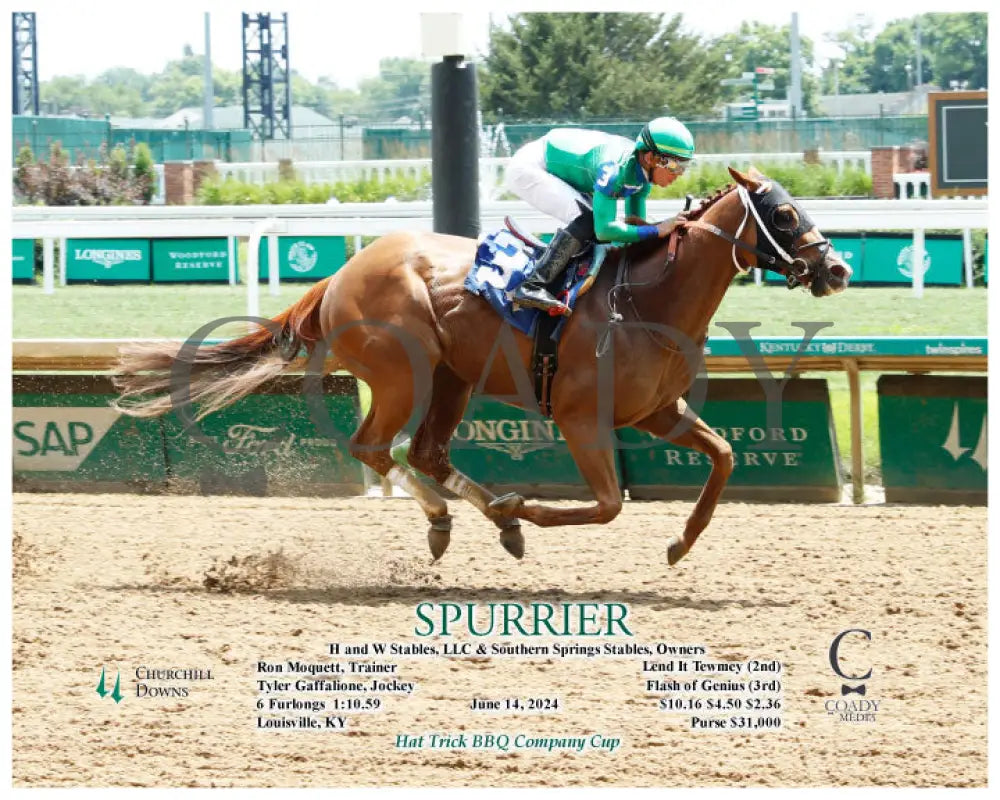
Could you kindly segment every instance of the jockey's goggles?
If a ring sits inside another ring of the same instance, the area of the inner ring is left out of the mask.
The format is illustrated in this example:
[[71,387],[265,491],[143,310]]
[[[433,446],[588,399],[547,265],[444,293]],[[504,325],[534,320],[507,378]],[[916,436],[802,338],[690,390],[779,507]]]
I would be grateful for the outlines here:
[[656,166],[663,168],[675,175],[682,175],[689,164],[689,160],[679,159],[670,155],[660,153],[656,153]]

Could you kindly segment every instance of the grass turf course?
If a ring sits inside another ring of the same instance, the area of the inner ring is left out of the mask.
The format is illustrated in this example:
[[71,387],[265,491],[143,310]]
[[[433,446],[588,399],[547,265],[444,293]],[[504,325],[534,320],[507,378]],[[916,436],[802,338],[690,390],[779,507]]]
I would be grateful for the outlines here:
[[[833,322],[819,336],[846,336],[853,335],[898,336],[945,335],[986,336],[987,327],[987,291],[982,288],[926,288],[922,299],[913,298],[910,288],[852,288],[840,295],[817,300],[803,290],[789,291],[780,286],[735,285],[730,288],[710,327],[709,336],[729,336],[716,322],[760,322],[752,331],[754,336],[802,336],[802,331],[791,324],[796,321]],[[13,338],[185,338],[212,319],[246,314],[246,290],[245,286],[185,285],[98,286],[82,285],[57,288],[53,295],[45,296],[38,285],[17,285],[12,288]],[[862,373],[866,476],[873,480],[879,475],[876,373]],[[844,464],[850,464],[850,433],[847,380],[843,373],[807,373],[828,379],[839,446]],[[308,284],[282,284],[280,297],[271,297],[265,282],[260,288],[260,314],[271,317],[296,301],[308,289]],[[243,329],[221,328],[211,336],[235,335]]]

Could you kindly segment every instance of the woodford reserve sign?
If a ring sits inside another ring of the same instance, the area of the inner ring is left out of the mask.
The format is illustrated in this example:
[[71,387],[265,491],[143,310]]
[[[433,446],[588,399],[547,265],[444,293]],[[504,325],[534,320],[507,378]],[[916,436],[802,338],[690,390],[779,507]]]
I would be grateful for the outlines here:
[[[762,385],[755,379],[709,379],[706,399],[698,415],[733,447],[734,468],[723,497],[737,499],[835,502],[841,500],[841,469],[826,380],[820,379],[791,379],[781,391],[781,401],[770,408]],[[711,461],[703,454],[628,428],[618,433],[627,449],[619,451],[630,496],[637,499],[688,499],[696,497],[711,472]]]

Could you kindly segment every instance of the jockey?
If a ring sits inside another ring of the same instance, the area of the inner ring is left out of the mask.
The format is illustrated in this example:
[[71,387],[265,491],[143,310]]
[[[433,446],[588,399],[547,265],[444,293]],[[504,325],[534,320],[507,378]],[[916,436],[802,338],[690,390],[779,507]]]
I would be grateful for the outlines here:
[[[517,305],[568,314],[572,311],[545,289],[589,240],[630,243],[649,238],[668,236],[678,222],[677,218],[654,225],[645,224],[646,200],[653,184],[666,188],[683,173],[694,152],[694,139],[685,125],[673,117],[659,117],[646,124],[635,141],[598,131],[570,128],[554,129],[541,138],[522,146],[513,156],[506,171],[506,187],[523,200],[566,224],[557,231],[537,262],[533,276],[519,286],[512,299]],[[618,221],[618,199],[625,198],[626,221]]]

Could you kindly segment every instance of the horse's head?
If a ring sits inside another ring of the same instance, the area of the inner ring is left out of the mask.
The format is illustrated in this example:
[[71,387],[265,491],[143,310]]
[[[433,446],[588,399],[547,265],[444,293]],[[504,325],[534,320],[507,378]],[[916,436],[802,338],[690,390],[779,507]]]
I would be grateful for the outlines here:
[[766,177],[751,165],[747,175],[730,167],[729,172],[740,187],[745,190],[744,199],[757,222],[757,249],[774,260],[773,266],[758,261],[758,265],[776,270],[788,278],[790,286],[798,284],[806,286],[814,296],[819,297],[840,292],[846,289],[853,271],[832,249],[828,240],[823,237],[807,213],[801,209],[794,198],[778,182]]

